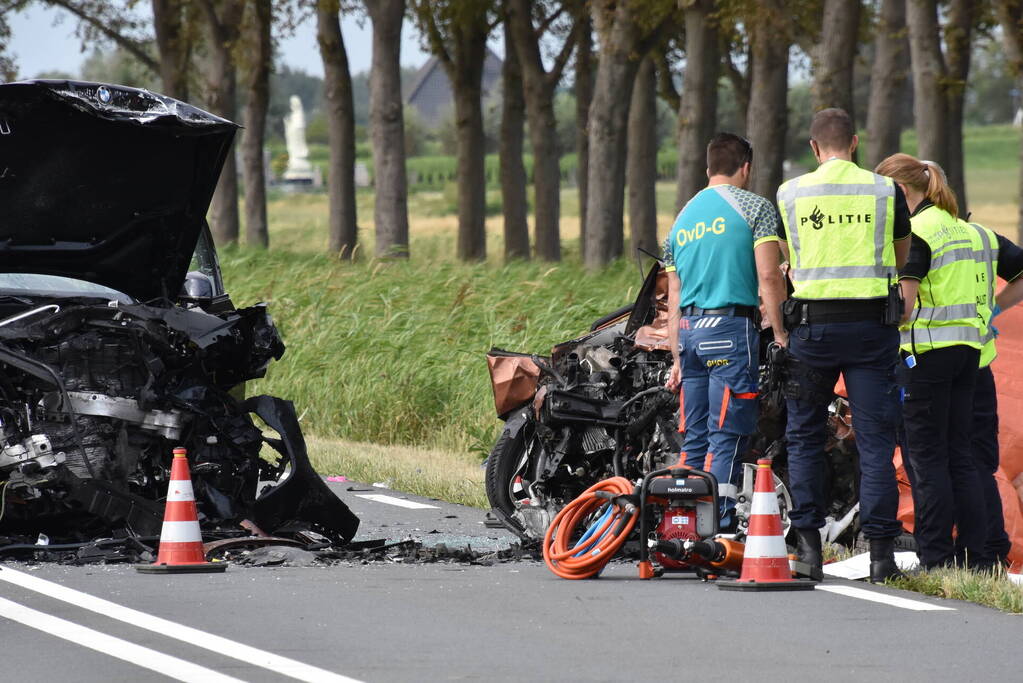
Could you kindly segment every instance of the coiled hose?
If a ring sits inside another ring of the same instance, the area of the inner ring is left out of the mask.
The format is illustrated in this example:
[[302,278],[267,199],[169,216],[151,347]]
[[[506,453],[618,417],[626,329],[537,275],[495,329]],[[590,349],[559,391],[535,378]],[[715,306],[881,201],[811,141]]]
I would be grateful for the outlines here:
[[[546,565],[557,576],[567,579],[582,579],[589,578],[599,573],[624,544],[638,520],[638,510],[634,502],[617,498],[621,496],[630,496],[634,491],[633,483],[623,477],[614,477],[594,484],[559,512],[550,525],[544,537],[543,553]],[[602,507],[606,509],[574,545],[569,546],[577,528]]]

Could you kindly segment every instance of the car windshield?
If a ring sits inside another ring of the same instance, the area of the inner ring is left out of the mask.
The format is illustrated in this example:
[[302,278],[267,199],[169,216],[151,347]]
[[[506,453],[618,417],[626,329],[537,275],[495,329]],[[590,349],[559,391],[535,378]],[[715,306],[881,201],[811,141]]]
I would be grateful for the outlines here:
[[125,303],[132,303],[133,299],[129,296],[116,290],[90,282],[66,277],[52,275],[28,273],[0,273],[0,292],[11,294],[32,294],[59,297],[92,297],[119,301]]

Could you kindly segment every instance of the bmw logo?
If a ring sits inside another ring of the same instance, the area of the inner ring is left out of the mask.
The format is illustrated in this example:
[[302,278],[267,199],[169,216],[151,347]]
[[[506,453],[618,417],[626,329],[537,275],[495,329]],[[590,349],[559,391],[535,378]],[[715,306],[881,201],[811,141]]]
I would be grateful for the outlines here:
[[110,103],[112,95],[108,88],[104,86],[98,87],[97,93],[99,100],[104,103]]

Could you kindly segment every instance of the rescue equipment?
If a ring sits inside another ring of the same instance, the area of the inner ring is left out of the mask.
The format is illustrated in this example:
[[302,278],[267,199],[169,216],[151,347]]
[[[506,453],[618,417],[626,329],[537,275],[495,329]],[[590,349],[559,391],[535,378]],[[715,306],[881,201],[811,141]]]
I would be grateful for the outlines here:
[[637,485],[622,477],[607,479],[593,486],[559,512],[547,530],[543,548],[546,565],[558,576],[569,579],[589,578],[598,575],[620,549],[638,522],[640,526],[640,578],[647,579],[672,571],[693,571],[702,578],[713,578],[728,573],[736,576],[742,564],[743,544],[718,536],[720,511],[716,479],[710,473],[677,465],[669,468],[652,471]]
[[180,573],[223,572],[228,564],[221,562],[209,563],[205,561],[201,532],[198,520],[186,449],[182,447],[173,448],[173,458],[169,486],[157,560],[154,564],[136,565],[136,570],[143,573]]

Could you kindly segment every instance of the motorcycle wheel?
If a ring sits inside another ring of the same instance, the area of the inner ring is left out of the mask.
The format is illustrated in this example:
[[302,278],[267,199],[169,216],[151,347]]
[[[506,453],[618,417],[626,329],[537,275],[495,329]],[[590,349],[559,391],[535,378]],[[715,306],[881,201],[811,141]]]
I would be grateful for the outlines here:
[[527,427],[528,419],[524,413],[509,420],[487,459],[485,474],[485,487],[488,500],[493,508],[499,509],[510,516],[515,510],[512,488],[516,474],[521,470],[528,452],[527,432],[532,432]]

